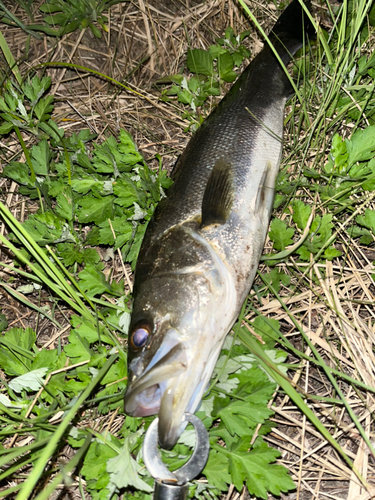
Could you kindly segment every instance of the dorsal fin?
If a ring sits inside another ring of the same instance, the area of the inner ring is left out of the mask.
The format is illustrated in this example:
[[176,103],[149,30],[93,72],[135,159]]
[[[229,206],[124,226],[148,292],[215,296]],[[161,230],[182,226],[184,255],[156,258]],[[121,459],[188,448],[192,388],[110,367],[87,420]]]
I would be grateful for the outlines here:
[[233,190],[233,171],[231,163],[224,159],[218,159],[215,164],[208,180],[203,197],[202,206],[202,218],[201,227],[205,227],[214,224],[224,224],[228,218],[233,204],[234,193]]

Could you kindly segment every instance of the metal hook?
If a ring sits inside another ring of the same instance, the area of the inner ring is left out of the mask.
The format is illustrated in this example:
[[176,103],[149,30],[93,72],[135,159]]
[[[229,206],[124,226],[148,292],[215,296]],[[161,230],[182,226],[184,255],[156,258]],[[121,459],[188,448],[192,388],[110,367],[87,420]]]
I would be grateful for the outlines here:
[[158,448],[158,417],[153,421],[146,433],[143,445],[143,458],[147,469],[155,480],[154,500],[183,500],[187,498],[188,492],[188,482],[197,476],[203,469],[207,461],[210,447],[208,434],[206,429],[200,419],[194,415],[186,413],[183,418],[183,421],[191,422],[194,427],[196,435],[196,446],[188,462],[179,469],[173,472],[169,471],[166,466],[162,461],[160,452]]

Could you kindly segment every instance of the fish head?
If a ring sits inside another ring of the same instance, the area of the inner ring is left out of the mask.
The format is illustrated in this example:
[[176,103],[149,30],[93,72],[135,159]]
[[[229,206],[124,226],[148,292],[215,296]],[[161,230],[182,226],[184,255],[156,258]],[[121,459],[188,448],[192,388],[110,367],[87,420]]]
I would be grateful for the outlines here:
[[128,385],[125,397],[125,413],[137,417],[158,414],[159,418],[158,432],[160,445],[166,449],[172,449],[187,424],[182,421],[185,412],[195,412],[206,389],[226,334],[233,321],[233,313],[226,309],[223,281],[229,273],[217,266],[211,250],[194,238],[188,250],[188,254],[180,248],[175,249],[172,260],[167,258],[173,254],[163,251],[164,266],[154,258],[152,269],[137,269],[135,294],[128,340]]

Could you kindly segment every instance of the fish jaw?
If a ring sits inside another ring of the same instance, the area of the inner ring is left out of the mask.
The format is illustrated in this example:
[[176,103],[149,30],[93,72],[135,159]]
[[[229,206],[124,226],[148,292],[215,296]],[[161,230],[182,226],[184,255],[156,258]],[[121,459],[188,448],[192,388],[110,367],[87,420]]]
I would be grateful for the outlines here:
[[[207,362],[198,352],[194,357],[195,359],[191,361],[189,369],[177,377],[170,381],[162,399],[158,415],[159,419],[158,429],[159,443],[162,448],[169,450],[174,447],[187,424],[183,419],[184,413],[195,413],[208,386],[211,376],[222,346],[222,341],[215,346]],[[197,371],[197,365],[202,367],[201,371]]]
[[151,360],[147,364],[147,350],[144,356],[136,359],[130,364],[129,371],[129,381],[125,397],[125,411],[128,415],[138,417],[153,415],[159,413],[160,403],[167,388],[167,384],[169,379],[177,377],[186,370],[187,364],[186,353],[184,347],[175,330],[170,330],[166,335],[161,345]]
[[[125,412],[131,416],[140,417],[158,414],[159,418],[158,434],[160,446],[165,449],[172,449],[186,426],[186,422],[183,422],[183,415],[187,412],[191,413],[195,412],[208,385],[215,364],[217,360],[226,331],[221,335],[213,349],[211,339],[216,335],[211,335],[211,330],[207,328],[204,337],[200,336],[195,342],[180,342],[174,345],[165,356],[160,356],[160,352],[165,352],[172,343],[169,337],[165,341],[140,377],[130,382],[125,397]],[[208,358],[206,352],[210,350]]]

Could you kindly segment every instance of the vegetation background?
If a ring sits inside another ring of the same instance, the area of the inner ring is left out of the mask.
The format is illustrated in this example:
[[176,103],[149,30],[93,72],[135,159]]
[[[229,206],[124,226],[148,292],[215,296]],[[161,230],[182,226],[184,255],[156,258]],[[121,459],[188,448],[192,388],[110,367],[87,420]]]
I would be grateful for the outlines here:
[[[131,304],[132,276],[144,230],[159,199],[170,186],[168,174],[193,133],[252,57],[260,51],[263,38],[286,5],[274,2],[166,0],[151,1],[21,0],[0,2],[0,65],[1,259],[0,282],[0,499],[151,498],[152,480],[142,464],[142,436],[152,419],[131,419],[123,414],[122,399],[126,383],[126,336]],[[190,497],[234,500],[254,498],[316,499],[335,498],[366,500],[374,495],[374,284],[375,186],[374,9],[371,1],[358,0],[340,3],[312,3],[318,39],[303,49],[290,69],[298,95],[289,102],[285,114],[284,157],[278,181],[274,213],[258,276],[238,321],[226,343],[199,414],[209,431],[211,450],[206,470],[190,487]],[[185,462],[194,444],[194,432],[188,429],[173,451],[162,456],[173,469]]]

